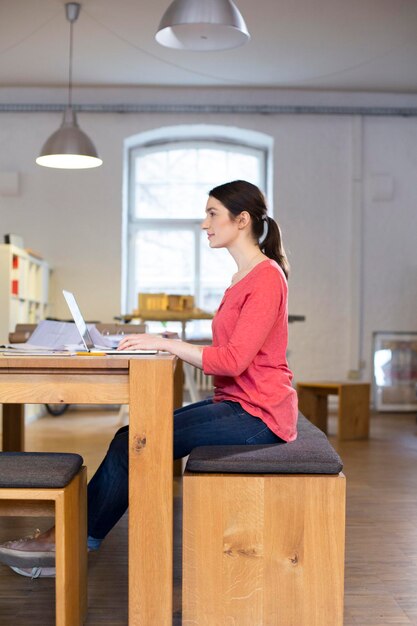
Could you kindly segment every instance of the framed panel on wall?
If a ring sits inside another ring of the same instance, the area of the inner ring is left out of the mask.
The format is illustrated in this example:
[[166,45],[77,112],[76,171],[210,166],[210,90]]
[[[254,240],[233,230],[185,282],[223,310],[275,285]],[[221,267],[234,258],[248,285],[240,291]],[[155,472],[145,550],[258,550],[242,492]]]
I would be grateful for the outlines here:
[[373,398],[376,411],[417,411],[417,332],[396,332],[378,331],[373,333]]

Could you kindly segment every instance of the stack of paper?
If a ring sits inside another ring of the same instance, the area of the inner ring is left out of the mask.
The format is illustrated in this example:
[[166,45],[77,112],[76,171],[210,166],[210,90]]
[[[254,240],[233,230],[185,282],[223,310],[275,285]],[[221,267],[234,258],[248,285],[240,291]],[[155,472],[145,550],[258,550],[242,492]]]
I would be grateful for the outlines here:
[[[43,320],[38,325],[26,343],[17,343],[0,346],[0,353],[6,356],[17,355],[32,355],[36,356],[49,355],[69,355],[74,354],[78,350],[84,350],[80,337],[74,323],[70,322],[63,322],[47,320]],[[102,336],[92,323],[88,328],[94,342],[105,347],[113,347],[114,343],[111,339]]]

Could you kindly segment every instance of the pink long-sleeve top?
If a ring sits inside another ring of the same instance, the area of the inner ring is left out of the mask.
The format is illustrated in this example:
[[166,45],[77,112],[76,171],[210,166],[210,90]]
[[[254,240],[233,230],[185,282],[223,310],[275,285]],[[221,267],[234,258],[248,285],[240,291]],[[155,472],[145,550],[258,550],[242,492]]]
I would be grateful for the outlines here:
[[265,260],[257,265],[244,277],[226,290],[212,323],[213,345],[203,348],[203,369],[205,374],[214,376],[214,402],[227,400],[238,402],[249,413],[263,420],[272,431],[285,441],[293,441],[297,435],[296,427],[298,410],[296,393],[291,385],[292,373],[288,366],[286,355],[288,331],[287,281],[282,270],[274,260]]

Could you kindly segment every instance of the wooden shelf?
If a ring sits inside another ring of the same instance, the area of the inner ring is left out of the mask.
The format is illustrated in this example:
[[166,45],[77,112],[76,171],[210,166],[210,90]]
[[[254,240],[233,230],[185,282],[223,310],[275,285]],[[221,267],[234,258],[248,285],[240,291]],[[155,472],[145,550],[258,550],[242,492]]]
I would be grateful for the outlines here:
[[14,330],[17,323],[37,323],[48,315],[48,298],[50,269],[48,263],[37,256],[33,256],[25,250],[10,244],[0,244],[0,300],[2,304],[0,311],[0,343],[6,343],[8,339],[8,334]]

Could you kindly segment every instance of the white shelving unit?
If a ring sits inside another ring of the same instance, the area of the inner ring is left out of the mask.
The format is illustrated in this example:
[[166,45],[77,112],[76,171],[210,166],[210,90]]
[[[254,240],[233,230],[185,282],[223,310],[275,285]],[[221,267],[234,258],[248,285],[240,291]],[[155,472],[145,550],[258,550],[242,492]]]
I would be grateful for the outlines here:
[[0,244],[0,343],[8,343],[8,334],[15,329],[16,323],[36,323],[45,318],[48,311],[48,298],[50,269],[47,262],[32,255],[25,250],[10,244]]
[[[13,331],[17,323],[36,323],[45,318],[48,312],[48,300],[50,269],[47,262],[29,253],[25,250],[11,244],[0,244],[0,344],[8,343],[9,332]],[[44,414],[43,405],[25,405],[25,419],[27,423]]]

